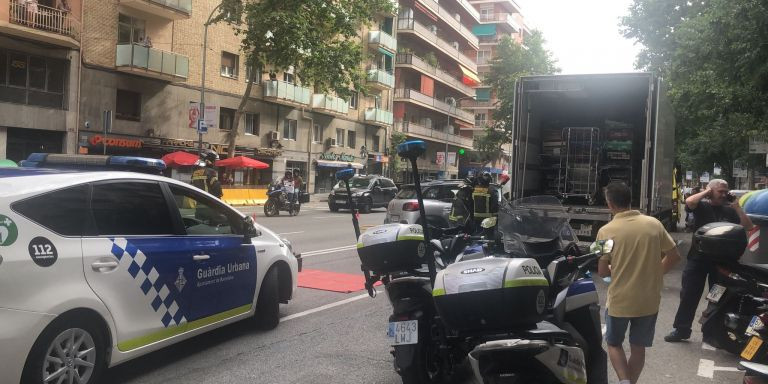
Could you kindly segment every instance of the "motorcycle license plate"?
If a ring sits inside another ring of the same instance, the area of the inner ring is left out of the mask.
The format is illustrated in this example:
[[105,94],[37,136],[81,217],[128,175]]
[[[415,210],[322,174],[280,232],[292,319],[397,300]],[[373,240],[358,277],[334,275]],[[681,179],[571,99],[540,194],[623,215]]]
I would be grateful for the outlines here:
[[390,223],[399,223],[400,217],[399,215],[391,215],[390,218]]
[[753,336],[747,345],[741,353],[741,357],[747,360],[751,360],[757,352],[761,346],[764,341],[758,337]]
[[726,287],[716,284],[714,285],[713,285],[706,297],[707,300],[713,303],[717,303],[721,298],[725,292],[726,291]]
[[390,322],[388,328],[387,335],[391,345],[401,345],[414,344],[418,343],[418,320],[408,320],[410,321]]
[[337,202],[335,203],[340,204],[346,204],[347,202],[347,200],[344,200],[340,199],[335,201]]
[[762,329],[764,326],[763,322],[762,322],[758,316],[753,316],[745,332],[745,334],[753,336],[760,336],[757,331],[758,329]]

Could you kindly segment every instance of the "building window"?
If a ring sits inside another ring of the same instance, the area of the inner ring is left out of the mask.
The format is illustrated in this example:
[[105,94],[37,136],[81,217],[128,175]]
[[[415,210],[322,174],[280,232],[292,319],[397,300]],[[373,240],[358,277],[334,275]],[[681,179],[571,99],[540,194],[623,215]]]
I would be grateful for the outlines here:
[[374,152],[379,152],[379,140],[380,140],[378,135],[374,135],[372,138],[372,143],[371,150]]
[[[260,69],[256,68],[256,72],[254,75],[254,80],[257,84],[260,83],[262,77],[262,73]],[[246,66],[246,72],[245,81],[247,82],[250,78],[251,71],[251,67],[250,66]]]
[[245,113],[245,135],[259,135],[259,114]]
[[129,16],[123,14],[119,14],[118,21],[118,44],[143,43],[145,36],[145,21],[140,19]]
[[54,108],[64,108],[64,93],[67,70],[67,61],[59,60],[13,52],[0,50],[0,102],[8,102],[33,105]]
[[487,102],[491,100],[491,88],[477,88],[476,91],[476,98],[475,96],[476,101],[481,102]]
[[297,140],[297,120],[287,119],[284,121],[283,140]]
[[479,113],[475,114],[475,126],[477,127],[481,127],[485,126],[487,118],[486,113]]
[[141,117],[141,94],[135,92],[117,89],[115,119],[140,121]]
[[294,75],[291,73],[285,72],[284,75],[284,80],[285,82],[293,84],[294,82]]
[[349,101],[349,107],[353,109],[357,109],[358,105],[358,93],[356,92],[351,94]]
[[347,138],[349,148],[355,148],[356,146],[356,132],[354,131],[348,131]]
[[477,64],[480,65],[488,64],[491,58],[491,51],[489,50],[479,50],[477,54]]
[[336,142],[337,146],[343,147],[344,145],[344,130],[342,129],[338,129],[337,127],[336,132]]
[[321,143],[322,141],[322,128],[320,124],[314,124],[313,129],[313,142],[316,143]]
[[239,56],[228,52],[222,52],[221,59],[221,76],[237,79],[238,75],[239,61]]
[[491,7],[480,8],[480,21],[483,22],[490,21],[494,21],[494,9],[495,8]]
[[228,131],[232,129],[234,121],[236,110],[222,107],[221,106],[219,116],[219,129]]

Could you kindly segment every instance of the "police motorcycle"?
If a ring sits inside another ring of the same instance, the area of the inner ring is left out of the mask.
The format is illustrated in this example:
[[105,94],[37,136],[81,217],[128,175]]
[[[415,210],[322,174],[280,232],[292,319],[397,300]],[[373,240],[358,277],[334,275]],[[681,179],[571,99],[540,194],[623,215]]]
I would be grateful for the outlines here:
[[469,360],[478,383],[607,383],[607,358],[602,346],[599,299],[588,269],[600,255],[611,252],[613,241],[592,244],[591,253],[581,256],[565,210],[556,198],[549,196],[536,196],[505,203],[499,211],[496,238],[483,241],[502,245],[501,253],[497,247],[485,247],[486,253],[461,254],[456,262],[439,272],[433,293],[439,314],[449,329],[470,340]]
[[[706,297],[707,305],[698,322],[702,325],[703,341],[717,348],[723,349],[731,353],[749,356],[748,360],[752,360],[754,353],[763,342],[759,339],[752,337],[750,329],[754,328],[760,320],[761,313],[768,309],[768,269],[755,265],[742,264],[738,261],[748,245],[746,232],[741,225],[723,222],[717,222],[704,225],[695,232],[692,246],[700,255],[714,262],[716,275],[715,279],[716,283],[712,284]],[[767,356],[760,362],[768,363]]]
[[288,194],[278,180],[270,185],[267,192],[267,200],[264,205],[264,213],[266,217],[278,216],[281,210],[288,212],[290,216],[296,216],[299,214],[301,207],[300,199],[293,199],[289,198]]

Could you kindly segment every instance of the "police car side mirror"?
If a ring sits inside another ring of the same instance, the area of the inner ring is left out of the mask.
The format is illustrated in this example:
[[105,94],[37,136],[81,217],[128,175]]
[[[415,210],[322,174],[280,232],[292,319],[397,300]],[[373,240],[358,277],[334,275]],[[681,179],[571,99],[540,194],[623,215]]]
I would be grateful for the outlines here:
[[250,243],[250,239],[254,237],[260,237],[262,234],[262,232],[256,228],[255,222],[251,216],[246,216],[244,219],[244,237],[247,243]]

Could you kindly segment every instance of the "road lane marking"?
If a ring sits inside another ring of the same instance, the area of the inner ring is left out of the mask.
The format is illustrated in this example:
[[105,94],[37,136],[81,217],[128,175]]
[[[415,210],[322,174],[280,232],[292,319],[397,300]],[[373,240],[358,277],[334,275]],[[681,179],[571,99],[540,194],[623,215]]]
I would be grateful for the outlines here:
[[700,359],[697,375],[701,377],[712,379],[715,371],[738,372],[738,368],[732,367],[724,367],[716,366],[714,360]]
[[347,251],[356,249],[356,245],[350,245],[346,246],[328,249],[323,250],[311,251],[302,253],[302,258],[328,254]]
[[337,218],[341,217],[345,218],[349,218],[345,215],[336,215],[332,216],[312,216],[312,218],[316,219],[320,219]]
[[302,317],[322,311],[343,305],[369,297],[368,293],[356,296],[336,302],[328,304],[315,308],[283,317],[278,321],[282,322]]
[[292,232],[278,233],[278,235],[283,235],[298,234],[305,233],[305,231],[295,231],[297,232]]
[[706,343],[702,342],[702,349],[711,351],[715,351],[716,349],[716,348]]

